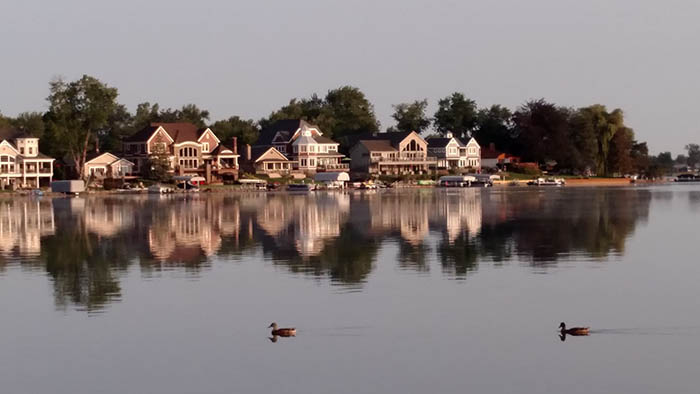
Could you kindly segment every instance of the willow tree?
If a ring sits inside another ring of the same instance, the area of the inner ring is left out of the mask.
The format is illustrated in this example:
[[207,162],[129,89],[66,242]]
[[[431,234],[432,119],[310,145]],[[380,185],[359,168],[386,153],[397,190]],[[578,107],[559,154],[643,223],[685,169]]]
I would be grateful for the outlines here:
[[608,158],[610,151],[610,145],[612,140],[617,132],[625,128],[623,112],[621,109],[616,109],[609,113],[604,105],[596,104],[588,107],[581,108],[579,111],[594,130],[597,139],[596,172],[598,176],[607,176],[610,172],[608,166]]
[[82,176],[87,154],[91,146],[95,142],[97,133],[106,126],[111,116],[117,107],[116,99],[118,95],[117,89],[109,87],[94,77],[83,75],[81,79],[71,82],[65,82],[62,78],[50,82],[49,109],[46,115],[48,131],[53,135],[52,140],[60,144],[58,151],[68,156],[75,165],[76,173]]

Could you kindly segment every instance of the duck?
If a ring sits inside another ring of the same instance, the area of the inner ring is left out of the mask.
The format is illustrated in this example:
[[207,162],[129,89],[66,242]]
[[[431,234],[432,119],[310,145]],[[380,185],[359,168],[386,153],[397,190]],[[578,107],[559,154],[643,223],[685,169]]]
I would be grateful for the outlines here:
[[273,322],[268,328],[272,328],[272,332],[270,333],[274,336],[289,337],[297,335],[296,334],[296,328],[278,328],[278,327],[277,323]]
[[560,329],[560,333],[564,335],[580,336],[584,336],[589,335],[589,327],[573,327],[568,329],[567,330],[565,322],[561,322],[559,327]]

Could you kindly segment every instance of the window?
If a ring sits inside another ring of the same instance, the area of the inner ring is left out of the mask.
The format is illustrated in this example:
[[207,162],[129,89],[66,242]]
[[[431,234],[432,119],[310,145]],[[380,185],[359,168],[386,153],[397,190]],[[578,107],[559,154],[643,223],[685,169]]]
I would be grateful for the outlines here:
[[303,167],[306,167],[307,165],[307,160],[305,159],[301,159],[301,164],[299,164]]
[[309,152],[314,153],[315,151],[315,147],[314,145],[310,145],[309,148]]
[[207,142],[203,143],[203,152],[209,152],[209,144],[210,143]]
[[20,147],[20,154],[22,154],[23,156],[24,152],[24,147]]
[[33,155],[33,148],[31,147],[28,148],[28,153],[29,155]]
[[307,151],[307,146],[305,145],[300,145],[300,152],[304,153],[305,152]]
[[309,166],[311,167],[315,167],[315,159],[310,159],[309,162]]

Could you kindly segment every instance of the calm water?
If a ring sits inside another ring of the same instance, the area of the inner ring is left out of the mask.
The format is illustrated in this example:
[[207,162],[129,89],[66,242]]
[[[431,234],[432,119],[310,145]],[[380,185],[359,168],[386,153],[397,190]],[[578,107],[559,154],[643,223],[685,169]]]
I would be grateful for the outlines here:
[[[0,393],[355,393],[698,393],[700,354],[700,266],[698,262],[700,186],[682,185],[650,188],[568,189],[414,190],[354,193],[211,195],[165,197],[133,196],[43,199],[0,199]],[[556,332],[559,322],[592,325],[593,335],[560,340]],[[269,341],[267,327],[273,321],[298,327],[298,337]]]

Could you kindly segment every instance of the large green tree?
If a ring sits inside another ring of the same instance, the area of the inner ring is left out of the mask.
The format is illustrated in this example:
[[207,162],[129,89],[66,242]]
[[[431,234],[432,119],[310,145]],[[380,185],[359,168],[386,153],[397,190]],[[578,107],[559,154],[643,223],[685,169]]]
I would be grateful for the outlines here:
[[700,162],[700,145],[696,144],[689,144],[685,146],[687,153],[687,165],[693,168]]
[[314,94],[308,99],[292,99],[288,104],[273,112],[266,118],[260,120],[259,124],[263,129],[278,120],[285,119],[302,119],[318,125],[328,137],[338,139],[351,135],[369,132],[378,132],[380,125],[375,115],[374,108],[362,91],[355,87],[343,86],[336,89],[330,90],[323,99]]
[[232,116],[227,119],[214,122],[210,127],[219,138],[225,145],[229,145],[228,141],[233,137],[237,137],[239,144],[253,144],[258,139],[259,133],[259,129],[256,123],[252,120],[244,120],[237,116]]
[[45,130],[44,115],[43,113],[34,111],[36,112],[25,112],[21,113],[11,121],[12,125],[18,130],[31,136],[39,138],[43,136]]
[[500,105],[493,105],[492,107],[480,109],[477,114],[476,127],[472,133],[482,147],[485,147],[492,143],[500,150],[510,151],[513,140],[512,135],[513,131],[512,112],[507,108]]
[[570,135],[570,127],[569,120],[572,112],[566,108],[559,107],[542,99],[527,102],[514,113],[513,118],[518,153],[526,160],[541,163],[551,160],[556,161],[559,166],[567,167],[574,147]]
[[438,109],[434,116],[434,126],[439,133],[444,135],[450,132],[457,137],[464,138],[470,137],[472,132],[477,124],[477,107],[475,101],[467,98],[462,93],[456,92],[451,95],[439,100],[438,105]]
[[617,131],[625,128],[623,113],[621,109],[616,109],[609,113],[604,105],[596,104],[583,108],[579,109],[580,112],[590,124],[595,134],[597,142],[596,165],[596,171],[599,176],[608,176],[610,172],[608,158],[610,148],[610,144]]
[[75,81],[67,82],[62,79],[55,80],[50,83],[49,110],[46,116],[47,126],[47,131],[51,133],[53,142],[57,144],[55,151],[66,154],[74,162],[77,175],[82,175],[82,170],[86,159],[87,153],[94,143],[96,134],[107,125],[110,117],[117,107],[116,99],[118,95],[117,88],[110,87],[93,77],[86,75]]
[[392,117],[396,121],[396,125],[388,129],[389,132],[407,132],[414,131],[421,133],[426,130],[431,125],[431,120],[426,114],[428,103],[426,99],[422,100],[417,100],[411,103],[401,103],[393,106],[394,110]]

